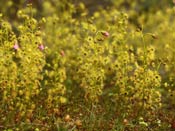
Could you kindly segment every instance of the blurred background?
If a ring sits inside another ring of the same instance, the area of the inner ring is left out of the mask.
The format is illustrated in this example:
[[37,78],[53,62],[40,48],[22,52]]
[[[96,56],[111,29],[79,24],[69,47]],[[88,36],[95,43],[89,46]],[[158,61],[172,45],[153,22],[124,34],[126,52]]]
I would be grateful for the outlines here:
[[51,8],[55,8],[55,6],[58,10],[65,8],[69,6],[68,4],[72,4],[76,6],[75,7],[79,5],[80,3],[84,3],[85,6],[89,13],[89,15],[91,15],[96,11],[103,8],[104,9],[116,8],[117,10],[122,11],[129,12],[132,10],[137,12],[139,16],[140,13],[146,13],[151,12],[153,13],[157,11],[158,10],[163,10],[167,8],[167,7],[171,7],[174,5],[172,0],[128,0],[7,0],[9,1],[4,0],[0,0],[0,12],[4,14],[7,14],[10,18],[14,19],[16,16],[16,12],[23,7],[25,7],[28,3],[32,3],[34,7],[35,7],[41,12],[36,15],[40,16],[42,15],[42,11],[49,2],[50,6],[50,10],[52,10]]

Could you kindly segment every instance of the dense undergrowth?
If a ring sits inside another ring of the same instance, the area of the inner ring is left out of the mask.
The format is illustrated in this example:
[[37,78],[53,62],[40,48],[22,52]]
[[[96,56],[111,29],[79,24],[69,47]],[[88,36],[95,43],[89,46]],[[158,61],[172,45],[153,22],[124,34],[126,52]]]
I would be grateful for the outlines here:
[[[85,4],[81,2],[64,0],[57,1],[53,0],[38,1],[4,1],[4,5],[0,5],[0,112],[0,130],[7,131],[27,131],[31,130],[38,131],[121,131],[170,131],[175,129],[175,49],[174,40],[175,42],[175,25],[174,21],[175,9],[172,4],[168,6],[163,2],[151,3],[144,0],[141,2],[132,2],[121,0],[117,2],[111,0],[108,7],[104,9],[100,8],[91,12]],[[138,8],[140,3],[142,8]]]

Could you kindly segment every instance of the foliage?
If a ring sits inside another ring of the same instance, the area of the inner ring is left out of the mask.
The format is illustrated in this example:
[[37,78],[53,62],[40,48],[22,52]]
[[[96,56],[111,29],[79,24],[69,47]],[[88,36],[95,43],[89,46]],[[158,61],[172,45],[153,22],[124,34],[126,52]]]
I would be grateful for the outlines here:
[[[1,9],[0,20],[0,116],[0,130],[8,131],[29,130],[42,131],[53,130],[82,130],[94,131],[99,130],[124,131],[141,130],[145,131],[150,130],[154,131],[174,129],[175,117],[173,106],[175,105],[174,74],[175,69],[174,56],[175,52],[174,43],[174,16],[174,8],[172,7],[162,10],[154,8],[157,2],[140,1],[131,2],[122,0],[117,2],[113,1],[109,4],[111,8],[94,10],[88,14],[89,10],[84,3],[65,0],[55,1],[56,0],[34,1],[13,1],[9,0]],[[140,9],[139,8],[140,16],[132,9],[138,7],[141,3],[146,6]],[[126,5],[130,5],[130,10],[123,12],[118,10],[128,6]],[[164,1],[158,4],[161,8],[164,3]]]

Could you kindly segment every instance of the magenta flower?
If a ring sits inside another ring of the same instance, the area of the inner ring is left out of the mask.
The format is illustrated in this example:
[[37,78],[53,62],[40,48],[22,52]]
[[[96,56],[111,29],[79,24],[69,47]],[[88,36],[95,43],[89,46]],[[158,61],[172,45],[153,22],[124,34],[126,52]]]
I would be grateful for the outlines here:
[[109,37],[109,33],[106,31],[102,31],[101,34],[106,37]]
[[19,49],[19,46],[17,42],[16,42],[13,47],[16,51],[17,50]]
[[43,44],[40,44],[38,47],[41,51],[45,49],[45,48]]

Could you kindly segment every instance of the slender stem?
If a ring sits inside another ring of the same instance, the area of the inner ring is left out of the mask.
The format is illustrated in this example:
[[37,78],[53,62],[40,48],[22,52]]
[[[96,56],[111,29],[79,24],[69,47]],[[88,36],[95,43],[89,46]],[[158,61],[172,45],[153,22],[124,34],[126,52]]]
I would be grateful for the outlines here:
[[142,39],[143,45],[144,51],[143,49],[144,53],[144,71],[146,69],[147,65],[147,49],[144,37],[144,34],[142,32]]

